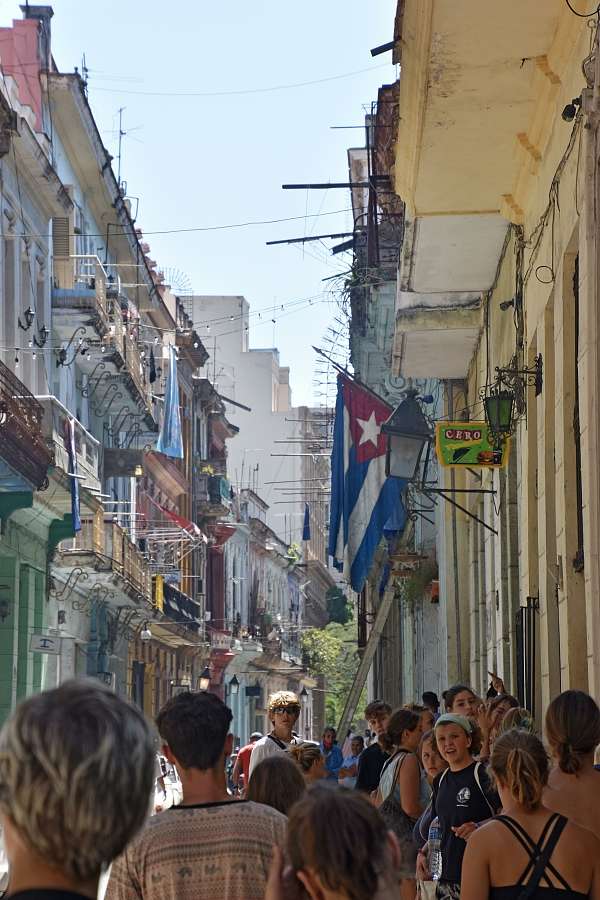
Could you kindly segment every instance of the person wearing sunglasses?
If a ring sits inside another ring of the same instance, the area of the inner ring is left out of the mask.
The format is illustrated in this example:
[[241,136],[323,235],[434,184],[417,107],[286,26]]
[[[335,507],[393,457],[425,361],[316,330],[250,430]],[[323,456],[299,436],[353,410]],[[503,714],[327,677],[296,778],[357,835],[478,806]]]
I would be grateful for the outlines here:
[[291,747],[298,743],[302,743],[293,730],[300,714],[300,701],[295,693],[287,691],[280,691],[270,695],[268,705],[268,713],[272,726],[270,733],[256,742],[252,751],[249,770],[250,778],[255,767],[264,759],[277,753],[285,752]]

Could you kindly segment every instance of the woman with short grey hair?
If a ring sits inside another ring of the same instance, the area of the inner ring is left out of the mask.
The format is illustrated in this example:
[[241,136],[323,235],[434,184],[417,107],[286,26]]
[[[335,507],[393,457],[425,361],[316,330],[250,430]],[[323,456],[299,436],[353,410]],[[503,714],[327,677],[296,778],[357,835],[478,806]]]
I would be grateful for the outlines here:
[[0,815],[9,867],[9,897],[21,900],[76,900],[96,897],[101,874],[140,830],[148,813],[154,777],[154,745],[151,729],[140,711],[94,680],[83,679],[66,682],[58,688],[32,696],[20,704],[0,732]]

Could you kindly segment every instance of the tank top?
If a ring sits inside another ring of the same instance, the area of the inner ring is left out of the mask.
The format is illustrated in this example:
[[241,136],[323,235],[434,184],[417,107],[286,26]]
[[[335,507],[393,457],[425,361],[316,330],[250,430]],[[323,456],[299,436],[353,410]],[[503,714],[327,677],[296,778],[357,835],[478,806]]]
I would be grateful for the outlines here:
[[[538,841],[534,841],[524,828],[516,820],[500,814],[494,818],[506,826],[528,854],[529,860],[525,869],[515,885],[490,887],[489,900],[518,900],[526,893],[530,900],[586,900],[587,894],[573,890],[563,877],[551,863],[552,855],[567,822],[566,818],[555,813],[551,815],[546,823]],[[555,886],[549,878],[550,873],[561,886]],[[530,880],[537,881],[537,886],[529,885]],[[543,858],[545,851],[548,857],[545,862]]]

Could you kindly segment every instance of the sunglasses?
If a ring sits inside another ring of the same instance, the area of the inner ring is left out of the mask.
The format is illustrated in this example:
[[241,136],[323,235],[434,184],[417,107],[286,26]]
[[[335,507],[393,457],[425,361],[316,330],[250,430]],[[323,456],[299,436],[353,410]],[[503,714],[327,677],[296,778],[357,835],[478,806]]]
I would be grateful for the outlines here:
[[273,707],[273,713],[282,713],[280,714],[286,713],[290,715],[294,715],[299,712],[299,707],[294,705],[288,706]]

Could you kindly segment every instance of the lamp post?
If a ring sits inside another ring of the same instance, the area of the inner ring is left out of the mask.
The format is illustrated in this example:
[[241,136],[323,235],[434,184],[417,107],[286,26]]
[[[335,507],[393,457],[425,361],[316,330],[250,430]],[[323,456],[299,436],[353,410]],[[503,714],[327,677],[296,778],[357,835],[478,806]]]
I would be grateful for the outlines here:
[[205,692],[209,690],[210,684],[210,670],[208,666],[206,666],[199,678],[198,683],[199,689],[201,692]]
[[387,421],[382,424],[381,430],[387,437],[386,466],[386,475],[412,481],[416,477],[425,448],[429,448],[432,441],[432,434],[428,421],[423,413],[420,405],[416,398],[416,392],[412,389],[391,415]]
[[235,696],[239,693],[239,689],[240,683],[236,675],[234,674],[229,683],[229,689],[231,696]]
[[514,425],[515,396],[514,392],[499,387],[491,389],[484,398],[485,417],[491,434],[495,443],[498,447],[511,435]]

